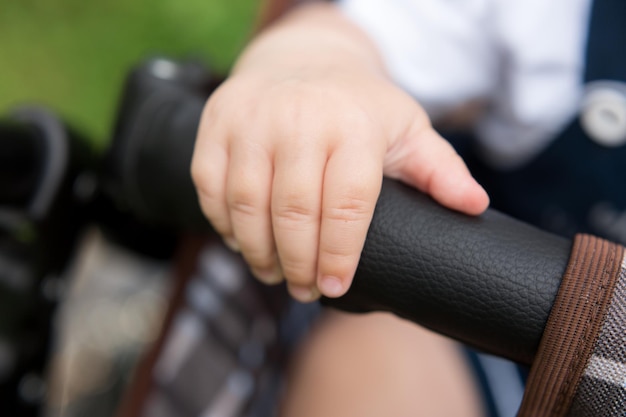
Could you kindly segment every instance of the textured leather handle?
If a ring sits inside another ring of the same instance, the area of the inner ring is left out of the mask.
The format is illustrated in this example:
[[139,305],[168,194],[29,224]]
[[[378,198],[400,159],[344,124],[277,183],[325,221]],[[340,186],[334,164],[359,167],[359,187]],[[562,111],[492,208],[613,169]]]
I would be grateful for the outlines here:
[[395,181],[385,180],[354,283],[347,295],[338,299],[325,299],[324,303],[344,310],[361,312],[376,310],[389,311],[482,350],[525,364],[532,362],[569,258],[571,242],[518,221],[492,210],[475,219],[443,208],[424,195]]

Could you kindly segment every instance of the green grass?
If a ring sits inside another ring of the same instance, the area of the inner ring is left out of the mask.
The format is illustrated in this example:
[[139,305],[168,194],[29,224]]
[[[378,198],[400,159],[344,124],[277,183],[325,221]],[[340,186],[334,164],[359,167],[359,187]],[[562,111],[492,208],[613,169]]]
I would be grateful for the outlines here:
[[116,103],[124,77],[130,67],[147,56],[161,54],[177,57],[193,56],[208,62],[218,72],[226,72],[239,51],[249,37],[256,14],[257,0],[45,0],[0,0],[0,115],[13,106],[24,103],[36,103],[48,105],[86,135],[96,147],[101,148],[106,145],[113,121]]

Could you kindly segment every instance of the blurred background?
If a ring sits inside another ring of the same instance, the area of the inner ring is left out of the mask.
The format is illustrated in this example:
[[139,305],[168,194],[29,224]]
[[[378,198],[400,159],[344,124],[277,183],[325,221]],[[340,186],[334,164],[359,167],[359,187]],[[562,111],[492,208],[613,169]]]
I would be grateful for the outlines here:
[[193,57],[208,63],[218,72],[226,72],[238,52],[249,38],[260,2],[256,0],[109,0],[85,1],[81,0],[0,0],[0,114],[17,104],[35,102],[47,105],[59,113],[101,150],[107,142],[122,82],[129,68],[147,56],[158,54],[180,58]]
[[[25,202],[4,192],[17,189],[15,175],[31,169],[12,158],[11,148],[21,137],[30,138],[33,132],[25,121],[48,122],[48,115],[30,111],[15,117],[13,110],[24,105],[40,105],[78,133],[77,138],[102,155],[111,141],[123,86],[130,69],[150,57],[162,56],[174,59],[201,61],[216,74],[226,74],[255,27],[261,0],[0,0],[0,122],[0,205],[0,415],[9,417],[72,416],[108,417],[113,415],[139,358],[158,334],[171,290],[171,265],[167,256],[140,254],[117,241],[92,224],[92,215],[104,204],[94,196],[98,180],[89,161],[71,158],[47,210],[34,216]],[[107,200],[107,222],[137,236],[128,219],[109,218],[118,208]],[[40,159],[35,158],[31,172],[34,186],[45,181],[39,170],[49,155],[43,153]]]

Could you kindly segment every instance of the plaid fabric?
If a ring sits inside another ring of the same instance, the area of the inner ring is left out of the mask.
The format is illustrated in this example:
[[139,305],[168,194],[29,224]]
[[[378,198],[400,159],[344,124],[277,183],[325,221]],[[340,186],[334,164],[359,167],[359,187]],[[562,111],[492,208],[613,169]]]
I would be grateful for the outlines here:
[[142,413],[142,417],[267,417],[276,415],[277,399],[283,382],[284,366],[291,350],[317,314],[316,307],[292,302],[280,288],[270,288],[257,283],[250,275],[242,259],[219,244],[209,243],[199,252],[195,273],[186,285],[183,306],[178,309],[152,372],[152,387]]
[[616,417],[626,415],[626,256],[623,261],[620,275],[600,333],[591,356],[577,390],[569,413],[569,417]]
[[[248,277],[246,269],[238,257],[218,245],[210,245],[200,252],[195,273],[186,287],[184,304],[177,312],[163,348],[153,371],[152,391],[144,409],[144,417],[231,417],[247,415],[252,403],[262,401],[264,397],[272,398],[277,385],[276,381],[279,370],[269,359],[276,346],[278,329],[276,320]],[[269,415],[269,410],[254,415]],[[256,409],[264,409],[257,404]]]

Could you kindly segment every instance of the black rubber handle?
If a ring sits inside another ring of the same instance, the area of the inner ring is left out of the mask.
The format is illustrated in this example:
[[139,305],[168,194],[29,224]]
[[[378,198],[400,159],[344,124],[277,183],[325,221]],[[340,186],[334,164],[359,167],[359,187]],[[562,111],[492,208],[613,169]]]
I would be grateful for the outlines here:
[[[490,210],[476,219],[444,209],[419,192],[393,181],[385,180],[354,284],[348,294],[340,299],[323,301],[329,305],[351,311],[385,310],[390,311],[485,351],[528,364],[532,361],[569,257],[570,242]],[[127,193],[126,199],[140,216],[179,227],[206,228],[207,223],[202,219],[188,169],[195,140],[195,133],[204,100],[184,90],[174,91],[169,87],[159,93],[151,88],[145,99],[136,101],[118,126],[117,135],[121,186],[115,188]]]

